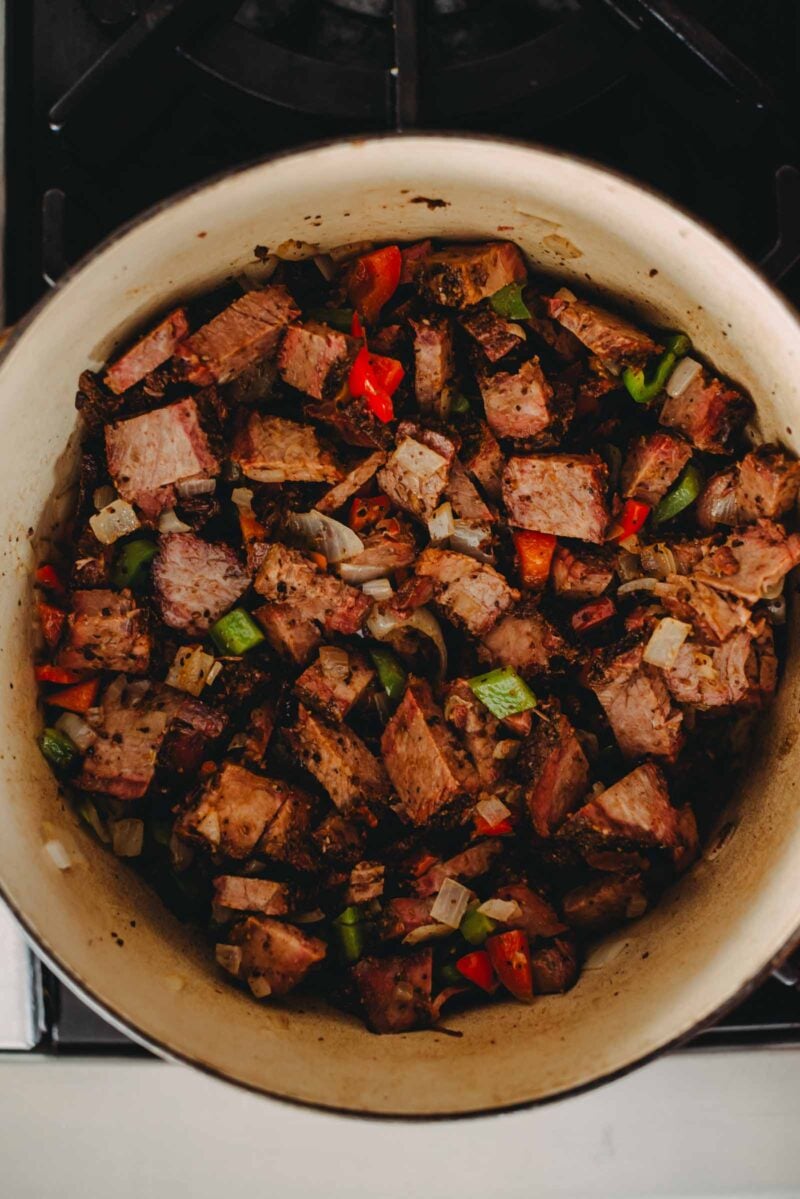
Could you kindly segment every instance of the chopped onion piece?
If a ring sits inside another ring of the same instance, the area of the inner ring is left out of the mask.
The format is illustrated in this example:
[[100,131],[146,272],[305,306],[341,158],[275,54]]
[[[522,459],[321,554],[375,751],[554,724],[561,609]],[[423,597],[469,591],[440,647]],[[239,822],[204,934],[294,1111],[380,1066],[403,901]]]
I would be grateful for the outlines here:
[[78,749],[84,752],[97,740],[97,733],[76,713],[65,711],[55,723],[55,727],[66,735],[76,745]]
[[642,577],[644,578],[635,579],[622,584],[617,591],[618,596],[634,592],[638,590],[651,591],[655,589],[659,584],[659,580],[654,577]]
[[94,803],[87,797],[81,801],[78,809],[81,816],[92,829],[100,840],[104,843],[110,842],[110,837],[103,821],[100,816]]
[[458,928],[472,896],[472,892],[452,878],[446,878],[443,883],[431,909],[432,920],[452,928]]
[[512,758],[518,755],[521,743],[517,740],[512,739],[508,739],[497,742],[493,751],[493,758],[497,760],[503,760]]
[[376,579],[367,580],[362,584],[362,591],[376,601],[384,601],[390,599],[394,593],[390,580],[384,576]]
[[259,468],[258,475],[258,481],[262,483],[282,483],[286,481],[286,474],[285,470],[278,468]]
[[160,533],[182,533],[191,531],[191,526],[180,520],[173,507],[164,511],[159,518],[158,527]]
[[216,479],[197,476],[181,480],[176,485],[177,494],[182,498],[189,498],[200,495],[209,495],[214,493],[216,489]]
[[326,282],[331,282],[334,278],[336,273],[333,261],[329,254],[318,254],[313,257],[314,264],[316,265]]
[[494,556],[492,550],[492,536],[490,527],[484,523],[459,519],[454,522],[454,529],[450,541],[450,549],[464,554],[484,563],[490,563],[494,561]]
[[374,243],[369,241],[358,241],[340,245],[329,250],[328,255],[334,263],[338,264],[353,258],[367,253],[374,248]]
[[447,461],[444,456],[435,451],[428,446],[409,437],[405,437],[398,445],[393,456],[393,462],[398,473],[407,473],[417,477],[423,482],[440,472],[447,466]]
[[93,503],[96,510],[100,510],[114,502],[118,498],[114,487],[110,485],[104,485],[95,489],[93,495]]
[[340,647],[326,645],[321,647],[319,654],[320,663],[323,674],[329,678],[340,679],[346,678],[350,670],[350,660],[347,651]]
[[403,939],[403,944],[413,945],[446,936],[452,935],[455,926],[451,926],[445,923],[439,923],[435,924],[429,924],[418,927],[409,932]]
[[112,822],[110,827],[113,853],[121,857],[135,857],[140,855],[143,847],[144,833],[144,822],[140,819],[131,818],[119,820]]
[[206,684],[210,685],[214,682],[221,672],[223,667],[221,661],[216,660],[206,676]]
[[491,827],[495,826],[511,816],[511,811],[502,801],[495,797],[491,797],[480,801],[476,806],[476,811],[486,822]]
[[684,642],[691,633],[692,629],[690,625],[670,617],[665,617],[658,622],[644,650],[643,659],[651,665],[664,669],[670,669],[674,664]]
[[239,946],[223,944],[216,944],[215,951],[215,957],[218,964],[224,969],[230,973],[236,975],[240,968],[242,960],[242,951]]
[[307,513],[292,513],[287,522],[288,528],[311,550],[322,553],[329,562],[335,564],[342,562],[363,552],[364,544],[361,538],[344,524],[313,509]]
[[433,545],[441,545],[448,541],[454,531],[454,524],[452,508],[450,502],[445,502],[436,509],[427,524],[430,540]]
[[504,900],[495,898],[487,901],[480,905],[477,910],[491,919],[503,923],[509,923],[513,920],[517,920],[522,915],[520,904],[513,900]]
[[382,611],[377,606],[372,609],[367,619],[367,627],[371,635],[380,641],[390,641],[411,629],[429,638],[433,642],[439,656],[440,670],[440,677],[445,677],[447,670],[447,651],[440,625],[429,609],[425,607],[418,608],[405,618],[395,613]]
[[362,585],[383,577],[386,569],[385,565],[371,565],[343,562],[338,565],[338,574],[344,582],[358,586]]
[[681,358],[670,375],[665,387],[668,396],[675,398],[680,396],[687,389],[702,370],[701,364],[689,356]]
[[575,302],[577,298],[575,294],[565,286],[557,290],[554,294],[555,298],[564,300],[570,302]]
[[45,851],[57,867],[61,870],[69,869],[72,863],[71,858],[67,850],[61,841],[56,839],[46,841],[43,847]]
[[637,555],[622,547],[617,556],[617,570],[623,582],[631,581],[642,577],[643,572]]
[[669,575],[678,573],[675,555],[669,545],[659,542],[652,545],[642,547],[640,556],[642,568],[647,575],[651,575],[664,580]]
[[250,977],[247,981],[249,988],[254,997],[261,999],[269,996],[272,992],[271,986],[267,980],[259,975]]
[[117,499],[103,508],[89,519],[89,523],[98,541],[105,545],[111,545],[120,538],[134,531],[140,527],[140,522],[132,506],[126,501]]
[[182,646],[177,652],[168,672],[165,681],[169,686],[197,697],[202,691],[208,680],[212,668],[215,664],[214,656],[205,653],[200,645]]
[[254,494],[251,488],[245,487],[237,487],[232,490],[231,495],[231,500],[237,507],[250,511],[252,510],[252,502]]

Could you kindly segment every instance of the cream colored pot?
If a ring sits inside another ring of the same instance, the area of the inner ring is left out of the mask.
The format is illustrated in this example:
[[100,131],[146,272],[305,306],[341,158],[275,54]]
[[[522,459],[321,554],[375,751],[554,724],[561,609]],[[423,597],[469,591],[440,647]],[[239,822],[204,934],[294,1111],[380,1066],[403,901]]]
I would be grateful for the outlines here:
[[[75,380],[86,365],[95,367],[159,310],[251,265],[256,244],[285,254],[297,239],[325,248],[360,239],[511,238],[520,244],[536,267],[629,301],[654,323],[687,331],[703,354],[755,396],[764,432],[800,450],[800,326],[785,302],[732,248],[666,201],[594,166],[544,150],[457,136],[392,138],[332,144],[242,169],[161,206],[122,232],[67,277],[17,332],[0,366],[0,510],[2,517],[0,616],[0,886],[33,940],[58,970],[110,1019],[157,1052],[276,1096],[353,1112],[422,1116],[471,1113],[550,1099],[626,1071],[711,1020],[754,985],[797,939],[800,924],[800,754],[797,719],[800,654],[793,653],[749,770],[730,799],[731,836],[681,880],[655,911],[608,940],[569,995],[492,1007],[447,1018],[447,1030],[376,1038],[355,1019],[306,1002],[259,1004],[222,981],[206,944],[174,920],[132,872],[96,843],[60,795],[34,740],[41,726],[30,657],[33,640],[31,565],[43,557],[76,457]],[[59,871],[42,847],[53,836],[67,846],[73,865]]]

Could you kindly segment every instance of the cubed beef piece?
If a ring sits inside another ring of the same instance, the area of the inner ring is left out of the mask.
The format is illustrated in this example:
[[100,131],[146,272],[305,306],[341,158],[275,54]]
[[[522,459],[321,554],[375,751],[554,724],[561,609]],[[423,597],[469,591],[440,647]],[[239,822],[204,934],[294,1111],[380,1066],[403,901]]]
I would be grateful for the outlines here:
[[656,353],[662,348],[646,333],[619,316],[594,305],[581,301],[556,298],[546,300],[551,315],[610,369],[616,373],[626,366],[642,366],[649,356]]
[[553,389],[545,377],[537,357],[524,362],[515,373],[499,372],[491,375],[484,373],[478,376],[488,424],[497,437],[520,439],[540,435],[550,426],[556,415],[552,402]]
[[283,285],[271,285],[261,290],[247,292],[176,348],[176,357],[182,365],[184,377],[196,384],[226,383],[238,375],[254,362],[273,355],[288,325],[301,314],[292,297]]
[[519,592],[510,587],[503,576],[488,564],[478,562],[467,555],[429,547],[418,558],[415,569],[418,576],[432,578],[435,602],[449,620],[477,637],[485,636],[497,622],[501,615],[510,609],[519,597]]
[[582,602],[602,596],[615,579],[614,557],[605,549],[592,550],[586,547],[569,547],[557,543],[551,562],[550,579],[554,593],[560,598]]
[[299,615],[293,603],[272,603],[263,605],[254,611],[254,615],[263,629],[268,643],[275,652],[299,666],[304,666],[322,643],[322,633],[314,621]]
[[109,367],[104,377],[104,384],[119,396],[173,356],[177,345],[190,333],[186,309],[179,307],[168,314],[161,322],[142,337]]
[[475,765],[482,788],[492,788],[503,775],[503,761],[494,755],[502,736],[501,725],[485,705],[476,698],[465,679],[456,679],[449,684],[444,702],[444,714],[447,721],[460,735]]
[[281,605],[290,605],[298,620],[313,621],[321,626],[327,634],[354,635],[362,627],[371,602],[364,593],[325,572],[303,552],[278,544],[272,544],[264,558],[255,581],[255,590],[268,600]]
[[113,592],[109,589],[77,590],[72,597],[72,610],[67,617],[65,641],[57,657],[58,666],[74,670],[92,670],[103,669],[138,674],[146,673],[150,663],[151,638],[148,632],[145,612],[139,608],[130,591]]
[[158,753],[170,725],[181,705],[182,696],[168,688],[154,688],[143,697],[139,697],[113,683],[101,699],[102,717],[93,725],[98,738],[87,751],[75,786],[83,790],[108,794],[122,800],[138,800],[146,793],[154,776]]
[[502,494],[502,482],[505,460],[498,442],[486,423],[480,421],[477,440],[470,454],[464,459],[464,466],[467,472],[478,484],[490,499],[499,501]]
[[562,835],[576,841],[579,845],[594,848],[620,845],[665,848],[674,847],[679,841],[677,813],[670,803],[666,780],[660,768],[652,762],[646,762],[600,793],[568,818],[561,830]]
[[712,477],[706,486],[697,504],[697,518],[702,527],[710,529],[719,524],[728,525],[744,524],[762,518],[775,518],[786,514],[795,506],[800,486],[800,462],[791,458],[777,446],[767,445],[749,453],[736,465]]
[[487,306],[465,314],[459,318],[461,325],[482,350],[489,362],[494,363],[525,342],[525,331],[520,325],[505,319]]
[[275,728],[277,709],[276,699],[271,698],[251,709],[244,729],[236,735],[229,748],[238,751],[238,759],[249,765],[261,766]]
[[385,768],[398,795],[403,812],[412,824],[419,826],[427,824],[457,799],[476,792],[479,786],[478,776],[466,753],[446,726],[443,714],[435,704],[429,684],[425,680],[410,679],[402,701],[384,729],[381,745]]
[[453,430],[444,431],[440,429],[431,428],[410,420],[403,420],[397,425],[396,438],[397,443],[408,437],[417,441],[445,458],[449,469],[454,461],[460,445],[460,436]]
[[249,916],[233,927],[226,935],[227,944],[217,946],[217,961],[232,975],[248,985],[257,998],[285,995],[303,980],[311,968],[325,958],[327,947],[323,941],[306,933],[291,924],[263,916]]
[[235,763],[225,761],[220,769],[203,787],[199,795],[187,810],[180,814],[174,829],[178,836],[235,859],[245,859],[252,854],[267,825],[271,822],[292,791],[286,783],[261,776]]
[[362,827],[346,819],[338,811],[332,810],[313,831],[311,838],[317,850],[324,860],[348,867],[354,865],[362,856],[364,848],[364,832]]
[[416,542],[412,531],[405,523],[392,517],[378,523],[373,531],[362,536],[364,548],[361,552],[340,565],[339,572],[345,580],[362,582],[369,578],[383,577],[411,565],[417,554]]
[[234,438],[231,456],[248,478],[262,482],[301,482],[336,483],[341,477],[341,472],[329,451],[321,445],[313,426],[252,411]]
[[750,609],[742,602],[729,598],[693,577],[675,574],[658,584],[654,592],[668,612],[677,619],[692,624],[701,641],[719,645],[733,633],[747,624],[750,617]]
[[391,898],[383,907],[381,926],[381,936],[383,940],[401,939],[418,928],[432,923],[431,910],[434,900],[433,895],[426,898]]
[[283,883],[261,879],[231,875],[222,875],[213,880],[215,906],[232,910],[259,912],[266,916],[284,916],[290,911],[288,888]]
[[545,314],[547,306],[540,300],[529,295],[526,298],[526,303],[532,315],[524,322],[563,363],[572,363],[584,357],[585,352],[583,346],[573,333]]
[[566,992],[576,983],[579,973],[576,947],[572,941],[560,937],[550,946],[543,947],[534,951],[531,956],[531,969],[534,994],[549,994]]
[[125,499],[141,508],[148,516],[155,516],[175,503],[175,482],[196,476],[207,477],[214,476],[219,472],[220,464],[210,447],[207,436],[200,423],[197,405],[194,399],[185,399],[168,406],[105,426],[105,439],[109,472],[120,495]]
[[332,722],[341,722],[359,701],[375,676],[375,672],[367,663],[364,656],[352,650],[347,656],[347,662],[329,664],[320,656],[297,679],[294,686],[295,691],[302,703],[320,713]]
[[383,958],[365,957],[353,967],[352,973],[369,1027],[377,1033],[398,1033],[430,1025],[433,1015],[431,1001],[432,971],[432,950],[428,947],[408,956],[394,956]]
[[740,597],[751,604],[777,593],[786,574],[800,562],[800,536],[796,533],[787,536],[782,527],[769,520],[761,519],[755,524],[736,531],[727,537],[723,545],[711,549],[693,569],[694,578],[719,590]]
[[209,755],[209,743],[218,739],[227,728],[228,718],[223,712],[181,692],[182,699],[159,750],[158,767],[188,779],[195,777],[202,763]]
[[527,273],[524,261],[518,247],[510,242],[490,242],[474,245],[450,245],[428,255],[416,280],[423,294],[431,298],[434,302],[449,307],[468,308],[491,296],[510,283],[526,281]]
[[402,262],[400,280],[400,285],[413,283],[428,256],[432,250],[432,243],[430,239],[426,239],[401,248],[401,256]]
[[526,675],[536,675],[553,669],[553,659],[560,658],[568,659],[574,656],[574,651],[557,630],[539,611],[533,598],[524,599],[510,614],[501,618],[490,632],[484,636],[478,648],[479,657],[488,665],[510,667]]
[[688,443],[668,433],[658,431],[638,438],[628,447],[621,474],[621,492],[623,496],[654,506],[658,504],[676,480],[692,455],[692,450]]
[[732,436],[740,430],[753,411],[752,401],[720,380],[702,370],[682,393],[676,396],[667,396],[659,417],[661,424],[678,429],[698,449],[713,453],[728,453]]
[[530,736],[524,743],[517,763],[519,776],[525,783],[525,800],[535,831],[539,836],[548,837],[558,828],[568,814],[585,798],[589,784],[589,765],[581,745],[569,720],[555,706],[543,712],[544,719],[537,720]]
[[258,844],[258,852],[268,858],[302,871],[313,871],[315,863],[310,842],[311,829],[317,814],[318,805],[315,799],[297,788],[292,788],[276,815],[269,823]]
[[454,374],[455,365],[452,328],[448,318],[421,318],[409,321],[414,334],[413,348],[415,369],[414,386],[418,404],[422,412],[439,412],[438,405],[442,391]]
[[388,799],[389,787],[383,767],[357,735],[346,724],[331,728],[300,704],[296,722],[286,735],[302,766],[313,775],[328,793],[337,809],[346,814],[370,809],[371,805]]
[[683,713],[673,705],[661,671],[643,662],[643,646],[641,641],[627,648],[613,647],[603,652],[590,664],[587,674],[588,684],[597,696],[624,757],[633,758],[650,754],[673,762],[677,758],[683,743],[682,725]]
[[481,877],[487,873],[502,854],[503,842],[498,838],[484,840],[472,845],[453,857],[432,867],[415,882],[414,889],[419,897],[427,897],[437,894],[447,878],[468,881]]
[[509,458],[503,477],[503,497],[511,524],[525,529],[597,543],[604,541],[609,515],[606,499],[608,472],[605,464],[598,454],[582,455],[556,454]]
[[360,341],[316,321],[288,327],[277,358],[279,372],[286,383],[304,393],[320,400],[332,399],[341,391],[360,346]]
[[690,639],[683,644],[672,667],[664,672],[667,685],[677,702],[701,709],[719,711],[738,706],[761,706],[774,691],[777,683],[777,663],[771,629],[765,622],[758,622],[756,626],[736,632],[720,646],[706,647]]
[[412,437],[399,438],[397,446],[378,475],[378,485],[397,505],[423,521],[427,521],[433,514],[448,484],[449,472],[449,462],[447,457]]
[[403,617],[408,616],[419,608],[425,606],[432,600],[434,589],[433,580],[412,575],[402,583],[395,594],[388,600],[378,605],[378,611]]
[[234,605],[250,584],[250,575],[227,545],[208,542],[192,534],[176,533],[161,536],[158,553],[152,567],[155,603],[162,619],[168,626],[199,636],[205,634],[214,622]]
[[387,454],[382,451],[376,451],[360,461],[345,475],[344,479],[319,499],[316,504],[316,510],[326,514],[332,514],[345,505],[376,473],[386,462]]
[[497,892],[498,898],[517,902],[521,913],[507,921],[508,927],[522,929],[531,940],[556,936],[566,930],[566,926],[558,916],[551,904],[525,883],[517,882],[500,887]]
[[687,538],[665,543],[671,552],[675,563],[675,574],[690,574],[694,568],[708,553],[712,545],[712,538]]
[[495,514],[484,501],[458,459],[454,459],[451,468],[449,481],[446,494],[456,518],[489,524],[496,519]]
[[628,920],[638,918],[648,908],[647,899],[641,875],[618,876],[602,877],[571,891],[564,897],[563,906],[564,916],[570,926],[582,932],[597,933],[607,930]]
[[384,864],[379,862],[361,861],[355,865],[351,871],[347,890],[345,896],[345,901],[349,904],[361,905],[369,903],[383,896],[385,868]]

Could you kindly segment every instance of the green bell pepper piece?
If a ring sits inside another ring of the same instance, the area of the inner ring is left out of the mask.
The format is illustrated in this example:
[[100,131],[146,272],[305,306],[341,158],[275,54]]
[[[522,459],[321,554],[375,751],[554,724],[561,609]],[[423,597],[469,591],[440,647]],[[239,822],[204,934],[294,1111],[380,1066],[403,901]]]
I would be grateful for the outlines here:
[[674,487],[669,491],[655,508],[652,518],[656,525],[672,519],[696,500],[702,489],[703,483],[703,477],[698,467],[690,462],[684,469]]
[[378,673],[379,680],[391,702],[398,702],[402,696],[405,689],[407,674],[406,670],[392,651],[383,647],[370,647],[369,654]]
[[666,350],[657,362],[652,376],[648,379],[642,369],[625,368],[622,374],[623,383],[631,396],[637,403],[648,404],[659,395],[664,388],[679,358],[685,356],[691,349],[691,341],[685,334],[677,333],[669,336],[666,340]]
[[351,905],[344,910],[333,922],[333,927],[339,943],[339,947],[344,958],[349,963],[356,963],[363,954],[364,944],[364,936],[363,917],[359,908]]
[[316,321],[327,324],[332,327],[349,334],[351,332],[354,310],[350,308],[319,308],[308,311],[308,317]]
[[500,668],[468,680],[468,684],[476,697],[499,719],[532,709],[536,706],[536,696],[520,676],[512,668]]
[[461,393],[458,393],[451,399],[450,414],[459,416],[468,414],[471,410],[470,400]]
[[73,764],[78,754],[77,748],[70,738],[57,729],[49,727],[44,729],[39,739],[39,745],[44,755],[56,770],[65,770]]
[[454,962],[446,962],[439,968],[439,978],[442,984],[449,986],[463,986],[466,980],[457,969]]
[[474,907],[466,912],[461,922],[459,931],[466,941],[475,946],[481,946],[496,928],[496,922]]
[[530,319],[531,314],[522,297],[523,287],[518,283],[509,283],[491,296],[488,303],[498,315],[507,319]]
[[234,608],[215,623],[210,630],[210,636],[219,650],[223,653],[233,655],[242,655],[265,640],[264,634],[246,610],[242,608]]
[[120,589],[128,587],[138,591],[144,584],[147,576],[147,569],[159,550],[154,542],[144,538],[139,538],[128,542],[122,546],[116,560],[112,579],[114,586]]

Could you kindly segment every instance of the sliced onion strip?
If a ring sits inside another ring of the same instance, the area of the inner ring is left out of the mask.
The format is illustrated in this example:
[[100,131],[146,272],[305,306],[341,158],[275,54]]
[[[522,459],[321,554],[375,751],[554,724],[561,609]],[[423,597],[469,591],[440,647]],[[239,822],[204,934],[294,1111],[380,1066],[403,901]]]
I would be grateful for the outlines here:
[[89,523],[95,536],[102,544],[110,545],[120,538],[134,531],[140,527],[140,522],[131,504],[121,499],[117,499],[107,505],[89,519]]
[[668,380],[665,387],[668,396],[675,398],[679,397],[693,382],[702,369],[702,365],[694,359],[688,356],[680,359]]
[[646,591],[652,591],[658,586],[659,580],[654,577],[645,577],[637,579],[631,580],[620,585],[616,592],[618,596],[634,592],[639,590]]
[[499,922],[508,924],[513,920],[519,919],[522,914],[520,904],[513,900],[504,900],[496,898],[487,901],[480,905],[477,910],[491,919]]
[[445,502],[436,509],[427,523],[428,531],[431,543],[436,546],[445,544],[454,533],[454,524],[452,508],[450,502]]
[[354,557],[363,552],[364,544],[361,538],[346,525],[313,509],[307,513],[292,513],[287,522],[287,528],[309,549],[323,554],[329,563],[336,564]]
[[367,580],[363,583],[362,588],[363,592],[373,599],[381,602],[390,599],[394,593],[390,580],[385,577],[380,577],[371,580]]
[[495,797],[490,797],[480,801],[476,806],[476,811],[486,822],[491,827],[496,825],[507,819],[511,816],[511,811],[502,801]]

